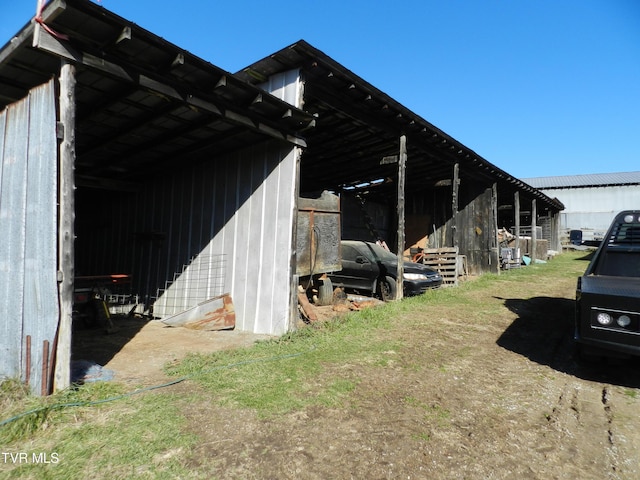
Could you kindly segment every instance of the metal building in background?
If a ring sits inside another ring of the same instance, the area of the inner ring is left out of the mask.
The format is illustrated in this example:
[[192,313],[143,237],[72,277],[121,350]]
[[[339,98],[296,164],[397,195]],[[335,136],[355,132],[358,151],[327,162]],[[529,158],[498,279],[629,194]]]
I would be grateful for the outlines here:
[[640,204],[640,172],[618,172],[612,173],[543,177],[525,179],[523,181],[552,197],[558,198],[565,206],[561,213],[561,227],[564,231],[581,230],[587,234],[592,233],[603,235],[606,231],[617,213],[623,210],[637,209]]

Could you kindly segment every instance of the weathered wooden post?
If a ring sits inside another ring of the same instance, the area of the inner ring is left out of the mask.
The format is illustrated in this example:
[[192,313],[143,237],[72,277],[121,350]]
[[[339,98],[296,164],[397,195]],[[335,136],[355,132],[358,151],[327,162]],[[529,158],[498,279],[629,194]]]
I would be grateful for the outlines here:
[[75,159],[75,113],[76,109],[75,92],[76,79],[75,74],[75,66],[66,60],[62,60],[59,80],[60,84],[59,102],[60,110],[60,117],[58,133],[59,141],[59,183],[58,187],[59,215],[58,244],[59,272],[58,270],[60,316],[57,335],[57,346],[55,354],[55,366],[54,389],[59,390],[67,388],[70,384],[71,340],[73,297],[74,271],[74,259],[75,181],[74,177]]
[[519,253],[520,251],[520,202],[519,191],[514,192],[514,207],[515,233],[514,231],[515,237],[515,255],[521,262],[521,257]]
[[535,263],[537,256],[536,252],[537,246],[537,208],[536,199],[532,199],[531,220],[531,262]]
[[406,135],[400,136],[400,147],[398,163],[397,209],[398,226],[397,231],[397,255],[398,259],[396,277],[396,300],[401,300],[403,296],[404,259],[403,258],[405,239],[405,179],[406,159],[407,155],[406,148]]
[[491,262],[491,270],[500,273],[500,256],[498,234],[498,185],[495,181],[492,186],[491,207],[492,222],[491,227],[493,231],[491,237],[491,242],[489,256],[489,260]]
[[459,191],[459,164],[455,162],[453,171],[452,190],[452,218],[451,222],[452,236],[452,247],[459,247],[459,240],[457,220],[458,218],[457,214],[459,209],[458,193]]

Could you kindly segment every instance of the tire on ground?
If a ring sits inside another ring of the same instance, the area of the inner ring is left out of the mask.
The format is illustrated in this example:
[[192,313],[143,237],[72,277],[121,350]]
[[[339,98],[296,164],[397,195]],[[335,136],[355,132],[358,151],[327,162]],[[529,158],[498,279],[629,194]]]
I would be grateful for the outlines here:
[[331,305],[333,300],[333,286],[330,278],[320,279],[320,283],[318,289],[318,305],[322,306],[327,305]]

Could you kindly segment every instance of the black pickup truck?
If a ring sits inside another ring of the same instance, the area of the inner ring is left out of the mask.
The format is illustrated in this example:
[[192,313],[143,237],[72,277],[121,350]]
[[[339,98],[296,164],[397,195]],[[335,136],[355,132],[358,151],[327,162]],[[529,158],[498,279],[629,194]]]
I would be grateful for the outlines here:
[[618,213],[582,277],[578,278],[576,294],[575,327],[574,337],[579,353],[583,357],[631,355],[640,355],[640,209]]

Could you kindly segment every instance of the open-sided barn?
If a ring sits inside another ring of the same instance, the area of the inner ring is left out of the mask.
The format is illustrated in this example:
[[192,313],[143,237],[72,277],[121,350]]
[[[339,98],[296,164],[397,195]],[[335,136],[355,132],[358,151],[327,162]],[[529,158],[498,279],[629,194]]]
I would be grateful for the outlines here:
[[[316,126],[304,134],[308,144],[301,159],[300,188],[303,193],[325,189],[341,192],[345,203],[354,198],[356,203],[369,202],[384,206],[380,229],[390,233],[385,239],[389,245],[397,245],[398,165],[393,159],[399,155],[401,136],[406,138],[406,161],[405,184],[401,195],[405,208],[405,249],[427,236],[428,247],[455,246],[467,257],[470,270],[475,273],[499,270],[497,228],[517,226],[522,218],[529,226],[539,218],[551,226],[548,237],[550,248],[558,248],[557,214],[562,204],[500,169],[314,47],[301,40],[247,67],[237,74],[241,78],[258,85],[277,95],[285,90],[280,86],[295,80],[302,90],[302,108],[316,117]],[[345,230],[353,232],[358,219],[345,218]],[[527,215],[520,215],[520,204]]]
[[[532,223],[540,216],[555,222],[562,205],[493,165],[302,40],[234,76],[87,0],[53,0],[0,51],[0,235],[0,316],[0,376],[19,377],[29,382],[33,391],[42,393],[69,385],[70,343],[74,295],[79,279],[112,278],[112,274],[126,274],[128,290],[156,316],[167,315],[227,292],[234,300],[237,329],[279,335],[293,328],[297,317],[296,234],[299,196],[330,190],[364,208],[381,207],[379,227],[387,230],[389,245],[409,246],[423,236],[436,246],[457,246],[473,272],[498,271],[497,225],[520,225],[519,204],[532,205]],[[356,217],[344,208],[343,231],[357,231]]]

